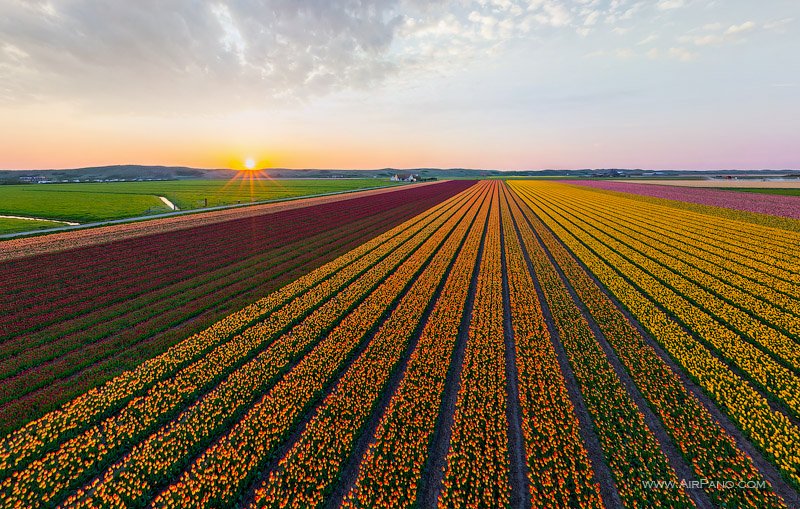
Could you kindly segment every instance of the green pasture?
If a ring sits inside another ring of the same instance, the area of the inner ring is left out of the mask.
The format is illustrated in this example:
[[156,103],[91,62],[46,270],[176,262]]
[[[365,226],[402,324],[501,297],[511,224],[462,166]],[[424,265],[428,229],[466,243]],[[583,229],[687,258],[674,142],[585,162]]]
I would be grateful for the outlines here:
[[22,219],[6,218],[0,217],[0,235],[28,231],[32,231],[63,226],[66,224],[64,223],[47,221],[35,221]]
[[231,181],[199,180],[136,182],[41,184],[0,186],[0,215],[12,215],[79,222],[83,223],[149,215],[171,211],[159,197],[164,196],[181,210],[281,199],[391,185],[390,181],[378,179],[348,179],[266,180],[250,179],[246,173]]

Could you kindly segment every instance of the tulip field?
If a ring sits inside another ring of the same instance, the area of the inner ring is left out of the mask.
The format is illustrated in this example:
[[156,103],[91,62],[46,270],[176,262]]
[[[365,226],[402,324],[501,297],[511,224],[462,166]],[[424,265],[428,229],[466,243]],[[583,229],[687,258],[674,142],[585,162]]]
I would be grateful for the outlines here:
[[0,507],[480,508],[661,508],[800,508],[800,223],[789,215],[755,206],[705,202],[694,209],[673,198],[581,181],[487,180],[443,182],[330,201],[135,235],[124,235],[125,225],[110,227],[108,242],[65,237],[26,256],[24,243],[0,264]]

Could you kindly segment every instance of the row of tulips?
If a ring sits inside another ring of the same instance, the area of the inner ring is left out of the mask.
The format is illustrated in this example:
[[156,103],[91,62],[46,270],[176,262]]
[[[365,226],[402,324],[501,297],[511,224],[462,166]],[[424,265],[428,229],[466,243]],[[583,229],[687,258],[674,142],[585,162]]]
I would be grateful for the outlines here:
[[794,247],[800,240],[800,235],[795,234],[793,239],[780,240],[780,230],[770,229],[761,233],[768,234],[770,238],[759,238],[752,242],[731,242],[732,238],[746,239],[758,236],[759,227],[746,223],[721,219],[711,222],[708,216],[651,204],[634,204],[622,197],[605,195],[570,186],[562,190],[569,189],[573,199],[580,197],[582,202],[602,207],[604,214],[613,208],[614,218],[626,217],[628,222],[634,218],[647,229],[655,230],[660,238],[670,240],[673,246],[680,248],[683,243],[700,257],[715,261],[720,266],[732,268],[754,280],[764,282],[786,294],[795,297],[800,296],[797,286],[797,265],[800,261]]
[[[621,500],[626,507],[693,507],[694,503],[683,488],[654,434],[644,421],[644,416],[626,390],[593,333],[586,319],[531,230],[522,221],[518,221],[523,244],[550,309],[563,346],[581,392]],[[653,480],[672,481],[675,487],[647,488],[643,482]]]
[[800,335],[800,300],[778,291],[762,279],[764,274],[722,258],[702,250],[702,246],[676,234],[671,234],[664,228],[653,224],[647,219],[655,212],[647,209],[621,214],[616,210],[616,204],[594,201],[588,204],[585,197],[577,197],[569,202],[599,221],[607,231],[619,232],[618,238],[634,238],[669,256],[678,263],[683,263],[695,281],[703,281],[709,290],[738,306],[753,313],[756,318],[764,318],[795,335]]
[[[708,264],[697,250],[692,255],[692,243],[688,238],[679,244],[668,245],[660,240],[665,237],[660,228],[651,225],[651,232],[645,227],[627,224],[628,220],[615,214],[613,205],[598,201],[587,204],[582,197],[559,194],[552,197],[574,216],[609,235],[617,241],[659,263],[713,295],[696,299],[702,303],[711,302],[706,307],[711,311],[718,311],[731,319],[730,324],[737,324],[749,330],[743,334],[757,334],[762,337],[771,337],[770,341],[784,342],[790,339],[776,336],[775,332],[762,329],[766,324],[795,336],[800,332],[800,321],[798,315],[784,310],[773,304],[771,297],[782,296],[789,306],[800,310],[800,300],[767,288],[751,280],[742,289],[728,282],[729,275],[738,275],[734,269]],[[738,309],[722,309],[726,304]],[[682,292],[684,296],[691,297],[690,292]],[[699,269],[698,265],[707,267],[706,271]],[[763,290],[769,291],[765,296]],[[645,209],[644,213],[652,212]]]
[[[636,196],[626,194],[589,191],[585,188],[569,186],[575,191],[581,191],[592,200],[611,201],[626,209],[642,208],[653,213],[650,217],[659,227],[678,232],[710,250],[735,255],[737,251],[746,255],[739,258],[742,262],[767,272],[782,273],[795,278],[799,273],[796,265],[787,262],[792,259],[797,260],[798,255],[793,247],[800,239],[800,233],[779,228],[766,227],[744,221],[737,221],[673,207]],[[726,235],[719,235],[719,231],[725,231]]]
[[[698,476],[707,479],[731,480],[735,482],[764,481],[763,477],[755,467],[750,458],[739,449],[734,440],[719,424],[697,398],[686,388],[678,377],[582,268],[575,259],[533,213],[531,209],[520,203],[520,209],[556,260],[571,284],[613,348],[644,397],[657,414],[685,459],[689,462]],[[750,507],[754,508],[785,507],[781,499],[768,487],[756,490],[709,489],[709,496],[717,504],[728,507]]]
[[[155,385],[145,396],[133,399],[123,410],[67,442],[59,449],[30,464],[24,471],[16,472],[0,486],[3,494],[14,500],[48,502],[60,499],[89,475],[94,474],[122,451],[136,445],[132,450],[91,484],[91,490],[101,502],[109,484],[123,494],[126,488],[141,497],[147,494],[147,481],[161,478],[158,473],[172,469],[192,452],[189,446],[193,443],[201,444],[228,423],[225,419],[246,409],[259,392],[264,390],[297,358],[310,348],[339,319],[355,306],[393,270],[416,251],[423,242],[439,231],[444,218],[437,218],[409,241],[396,248],[385,258],[332,298],[335,292],[319,290],[324,284],[312,289],[238,336],[173,376]],[[330,299],[289,332],[272,342],[285,329],[304,315],[301,307],[309,307],[326,298]],[[183,406],[197,397],[232,370],[224,382],[176,416]],[[238,369],[247,356],[268,346],[266,350]],[[158,425],[164,425],[156,434],[148,436]]]
[[[126,370],[133,369],[143,360],[160,354],[179,341],[210,326],[216,321],[281,287],[294,279],[339,256],[426,208],[434,200],[425,200],[397,204],[385,203],[373,204],[366,217],[357,221],[323,225],[327,232],[292,244],[284,249],[268,249],[228,268],[193,275],[187,280],[148,294],[131,303],[120,304],[118,309],[107,310],[100,304],[95,312],[66,322],[63,331],[60,324],[38,332],[46,336],[39,338],[42,346],[32,347],[35,338],[16,341],[21,351],[17,356],[0,356],[4,361],[2,367],[18,373],[0,384],[0,416],[0,435],[39,417]],[[130,306],[136,308],[116,317],[106,315]],[[135,278],[154,279],[141,269]],[[439,196],[440,202],[447,194],[444,189]],[[194,286],[199,280],[206,280],[201,286]]]
[[[346,368],[347,363],[391,308],[404,293],[470,207],[470,203],[414,251],[407,261],[388,274],[384,273],[380,276],[383,281],[368,297],[351,312],[284,376],[219,439],[209,447],[167,487],[156,496],[153,504],[162,507],[183,507],[189,498],[197,506],[231,506],[271,458],[290,432],[336,380],[337,374]],[[112,496],[120,490],[119,480],[114,480],[103,492]],[[97,498],[98,491],[90,486],[86,493]],[[86,506],[91,507],[96,503],[90,499]],[[152,467],[141,469],[150,472]]]
[[[133,344],[159,331],[150,326],[152,321],[173,313],[179,319],[189,313],[203,311],[205,307],[193,305],[197,301],[212,295],[218,302],[266,282],[299,265],[311,262],[314,256],[320,257],[325,246],[347,243],[358,237],[370,233],[342,228],[341,233],[329,232],[287,245],[280,249],[269,250],[262,256],[250,258],[238,263],[212,271],[205,275],[188,279],[156,291],[151,291],[137,297],[128,296],[124,288],[119,293],[124,302],[98,307],[97,312],[82,315],[73,319],[64,319],[56,309],[55,316],[62,321],[57,324],[38,331],[15,336],[2,344],[0,348],[4,360],[0,365],[0,379],[7,378],[21,371],[77,351],[84,352],[86,348],[109,339],[117,340],[125,336],[124,344]],[[144,334],[128,333],[132,327],[143,330]],[[147,274],[147,278],[159,276]],[[376,227],[385,224],[382,220]]]
[[519,395],[532,507],[603,507],[598,484],[594,477],[591,463],[580,432],[580,425],[566,387],[566,381],[560,367],[537,295],[534,283],[525,260],[514,223],[520,219],[517,211],[513,217],[506,196],[502,203],[506,269],[509,291],[511,320],[514,338],[519,384]]
[[452,427],[452,434],[446,460],[446,469],[439,498],[439,507],[505,507],[509,505],[511,492],[509,466],[506,376],[505,367],[504,313],[502,281],[499,185],[495,182],[484,244],[483,256],[480,261],[477,285]]
[[[40,327],[48,322],[42,319],[50,308],[63,313],[53,318],[59,322],[71,316],[123,301],[147,292],[238,263],[243,260],[329,230],[333,227],[354,222],[380,212],[413,202],[434,192],[438,186],[424,188],[399,191],[396,196],[388,195],[378,204],[374,200],[359,198],[341,203],[297,209],[266,216],[228,222],[223,229],[214,225],[123,241],[66,253],[58,253],[11,262],[1,270],[9,287],[8,295],[3,296],[3,312],[15,330],[22,331],[26,319],[32,320],[32,324]],[[437,191],[440,197],[447,197],[447,183]],[[243,240],[234,246],[229,243],[231,238]],[[141,279],[144,270],[151,278]]]
[[[657,198],[686,202],[690,204],[701,204],[706,205],[720,215],[725,216],[724,211],[731,208],[733,212],[740,210],[752,212],[758,215],[768,223],[770,218],[767,214],[781,217],[800,219],[800,205],[796,197],[766,194],[745,193],[741,192],[717,189],[662,185],[649,185],[645,183],[622,182],[606,180],[599,180],[587,181],[570,181],[577,184],[628,193],[634,193]],[[738,214],[730,214],[734,217]],[[776,217],[771,219],[780,219]]]
[[255,266],[227,277],[211,280],[201,286],[114,319],[62,337],[57,335],[53,340],[0,363],[3,368],[11,366],[16,370],[26,368],[17,375],[0,383],[0,422],[10,429],[40,415],[124,371],[135,367],[141,360],[155,356],[192,333],[201,331],[226,315],[277,289],[310,270],[360,244],[360,240],[387,227],[391,220],[382,219],[375,230],[349,231],[346,238],[320,238],[315,245],[295,245],[281,257],[263,267]]
[[542,201],[551,205],[557,200],[562,211],[568,215],[575,229],[579,229],[595,238],[684,298],[753,344],[758,346],[779,362],[797,371],[800,366],[800,351],[795,340],[765,322],[768,315],[757,318],[761,309],[786,318],[789,323],[796,321],[797,317],[790,318],[771,306],[755,299],[760,305],[748,313],[739,308],[746,305],[747,301],[740,301],[739,307],[729,303],[739,295],[726,284],[717,289],[727,292],[728,299],[723,299],[705,288],[702,283],[713,285],[715,281],[679,259],[662,253],[647,243],[638,240],[635,236],[617,233],[607,224],[598,220],[584,210],[574,207],[554,194],[554,199]]
[[279,330],[296,320],[292,313],[307,314],[319,304],[319,299],[335,295],[339,290],[387,256],[433,221],[442,220],[441,214],[453,212],[452,208],[461,203],[462,198],[446,201],[415,220],[394,229],[298,279],[281,289],[214,324],[206,330],[190,337],[172,347],[165,353],[144,362],[135,369],[124,373],[109,382],[82,395],[60,409],[32,422],[0,441],[0,471],[5,477],[9,471],[41,455],[44,451],[77,434],[153,386],[158,382],[168,380],[182,369],[228,343],[231,338],[253,324],[267,321],[275,311],[283,310],[283,322],[272,319],[272,327]]
[[541,205],[539,195],[557,185],[527,182],[511,184],[543,221],[589,269],[600,281],[645,328],[670,356],[714,401],[795,487],[800,486],[800,431],[785,414],[772,408],[769,401],[749,382],[733,371],[702,342],[683,328],[680,323],[662,309],[645,291],[652,283],[640,274],[633,277],[623,262],[612,257],[600,243],[587,238],[582,241],[558,221],[556,215]]
[[800,409],[800,377],[794,372],[717,320],[707,312],[653,276],[657,269],[651,261],[635,257],[627,258],[612,247],[620,248],[611,238],[596,230],[583,231],[580,219],[548,201],[544,193],[539,200],[539,204],[583,242],[591,246],[605,259],[668,311],[673,316],[710,346],[728,362],[740,369],[771,395],[785,405],[788,411],[798,416]]
[[476,262],[484,234],[488,213],[489,200],[485,200],[453,266],[435,307],[428,318],[415,349],[411,354],[404,374],[381,419],[372,441],[360,462],[356,481],[346,497],[343,506],[350,508],[391,508],[414,507],[420,495],[419,486],[423,476],[430,477],[431,473],[424,471],[429,449],[441,409],[447,374],[451,364],[470,286],[476,270]]
[[378,403],[378,399],[388,384],[391,374],[395,372],[430,302],[468,233],[479,207],[475,205],[466,213],[463,220],[436,254],[426,270],[414,283],[399,303],[396,311],[385,321],[363,352],[344,375],[335,388],[323,401],[299,438],[255,493],[253,505],[259,507],[320,507],[337,482],[343,482],[338,476],[361,433],[362,428]]

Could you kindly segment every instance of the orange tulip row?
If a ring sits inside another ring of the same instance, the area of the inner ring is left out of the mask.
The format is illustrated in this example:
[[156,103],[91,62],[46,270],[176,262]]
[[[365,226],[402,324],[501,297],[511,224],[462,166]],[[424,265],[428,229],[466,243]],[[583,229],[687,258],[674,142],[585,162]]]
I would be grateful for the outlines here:
[[384,257],[440,215],[465,199],[466,195],[474,191],[470,190],[439,205],[417,218],[389,231],[302,277],[270,295],[216,323],[207,329],[184,340],[160,355],[144,362],[135,369],[124,373],[97,388],[91,390],[68,403],[60,409],[30,423],[0,440],[0,476],[7,476],[11,470],[20,468],[43,453],[95,424],[111,411],[120,407],[158,382],[173,376],[182,368],[203,357],[249,325],[269,317],[271,313],[293,302],[309,290],[325,287],[322,293],[329,295],[336,292],[339,287]]
[[[459,202],[417,230],[416,235],[400,245],[390,240],[376,252],[370,252],[331,277],[320,281],[300,295],[292,287],[287,298],[295,297],[291,302],[271,314],[262,322],[251,327],[169,378],[154,385],[145,395],[132,399],[121,411],[66,442],[58,449],[30,463],[26,468],[14,472],[0,484],[0,500],[38,500],[46,502],[58,500],[90,474],[102,468],[123,448],[137,444],[159,425],[169,424],[144,444],[140,444],[119,463],[128,464],[160,438],[174,436],[164,430],[175,431],[175,424],[185,422],[181,420],[167,423],[176,410],[200,393],[201,387],[210,387],[243,361],[249,352],[255,352],[272,342],[275,337],[309,311],[342,290],[350,280],[363,273],[350,287],[353,301],[359,299],[408,256],[447,219],[451,217],[458,205],[468,209],[469,204]],[[262,355],[232,374],[226,382],[179,416],[221,420],[230,413],[220,409],[220,405],[242,405],[242,400],[230,397],[231,391],[241,396],[241,387],[251,387],[275,374],[266,370],[254,378],[249,376],[266,356]],[[339,315],[346,313],[353,304],[343,298],[344,292],[313,312],[319,315],[333,309]],[[294,351],[295,341],[290,334],[271,344],[269,351]],[[199,427],[190,433],[209,434],[215,427]],[[277,292],[264,301],[288,299]],[[214,408],[217,412],[201,413],[196,410]],[[172,443],[179,449],[184,450],[188,444]],[[132,482],[140,480],[128,473],[127,477]],[[373,268],[362,265],[372,260]],[[164,447],[158,453],[167,454],[168,448]],[[120,464],[110,468],[116,474]],[[99,485],[102,478],[97,478],[93,485]],[[226,394],[228,398],[219,399],[219,394]],[[254,397],[245,391],[245,398]]]
[[[530,209],[520,202],[518,214],[525,214],[570,281],[573,287],[594,318],[643,395],[659,417],[686,460],[690,462],[698,476],[707,479],[724,479],[736,482],[765,481],[748,456],[739,449],[734,440],[715,420],[698,399],[686,389],[680,379],[645,341],[635,328],[578,264],[574,258],[534,214]],[[729,507],[776,508],[786,506],[771,488],[754,490],[708,489],[709,497],[720,505]]]
[[[694,503],[680,484],[674,471],[655,436],[645,422],[644,417],[622,384],[577,305],[573,300],[541,246],[527,228],[523,228],[523,243],[533,264],[571,366],[592,420],[605,457],[616,484],[619,495],[624,505],[632,507],[693,507]],[[642,481],[653,480],[673,481],[676,488],[646,488]]]
[[488,215],[488,199],[482,207],[460,251],[438,300],[424,327],[416,348],[410,356],[405,373],[378,426],[374,439],[361,460],[355,485],[346,496],[343,506],[349,508],[398,508],[414,506],[418,495],[418,484],[422,476],[428,474],[423,471],[434,430],[440,411],[447,375],[454,349],[476,260]]
[[[333,487],[361,429],[375,407],[378,398],[398,364],[436,289],[455,257],[471,226],[479,207],[475,205],[465,216],[451,236],[439,250],[424,273],[418,278],[400,302],[396,310],[380,328],[363,353],[346,373],[329,396],[325,398],[315,416],[308,424],[300,438],[281,460],[278,466],[257,490],[252,505],[258,507],[319,507]],[[474,223],[474,229],[483,229],[483,224]]]
[[503,223],[512,326],[514,335],[519,384],[519,395],[532,507],[565,507],[576,503],[579,507],[594,508],[603,507],[598,484],[594,476],[588,454],[579,431],[580,425],[565,385],[566,381],[560,369],[534,285],[521,248],[507,200],[510,193],[505,192],[502,203]]
[[[382,282],[314,347],[285,375],[223,436],[206,450],[170,485],[155,498],[154,505],[166,507],[183,507],[185,497],[191,497],[197,506],[229,506],[239,493],[258,473],[303,414],[322,395],[344,363],[378,323],[444,241],[471,206],[467,205],[414,251],[406,261],[391,271],[374,269],[364,275]],[[318,325],[330,328],[332,317],[321,317]],[[108,482],[108,494],[118,489],[119,482]],[[343,292],[333,300],[343,300],[349,297]]]
[[509,461],[506,407],[507,403],[504,338],[499,188],[495,185],[484,245],[483,256],[479,263],[479,273],[456,403],[449,449],[446,458],[446,469],[439,498],[439,507],[506,507],[510,501]]
[[653,292],[655,297],[651,300],[649,294],[656,282],[648,279],[617,258],[600,243],[589,238],[579,239],[578,231],[562,226],[553,210],[544,206],[538,195],[559,186],[558,184],[526,182],[510,184],[520,194],[541,219],[598,278],[634,316],[666,351],[704,390],[744,433],[796,487],[800,485],[800,430],[781,412],[773,409],[768,401],[751,384],[729,368],[707,346],[685,331],[675,319],[654,303],[664,303],[663,294]]
[[[707,262],[703,251],[689,239],[684,238],[682,242],[662,242],[669,237],[663,228],[652,225],[647,226],[644,217],[637,220],[638,215],[649,215],[654,212],[649,210],[631,212],[626,215],[619,215],[614,204],[593,202],[588,205],[583,197],[575,196],[568,199],[559,193],[563,205],[609,235],[664,265],[714,294],[714,298],[723,300],[747,313],[746,317],[741,315],[737,322],[744,322],[743,327],[759,327],[763,323],[788,332],[797,339],[800,335],[800,300],[774,290],[760,282],[746,279],[743,275],[749,272],[751,277],[759,278],[759,273],[750,270],[740,273],[724,265],[715,265]],[[734,309],[728,315],[738,313]],[[765,332],[764,336],[775,333]]]

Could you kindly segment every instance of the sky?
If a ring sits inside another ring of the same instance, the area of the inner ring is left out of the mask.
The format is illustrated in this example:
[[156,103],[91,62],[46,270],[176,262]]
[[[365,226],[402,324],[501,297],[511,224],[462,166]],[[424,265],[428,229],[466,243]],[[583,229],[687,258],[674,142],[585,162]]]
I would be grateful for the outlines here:
[[316,168],[455,167],[499,169],[592,168],[712,169],[800,168],[800,5],[797,0],[355,0],[0,0],[0,169],[65,168],[114,164],[147,164],[240,169],[249,157],[260,167]]

